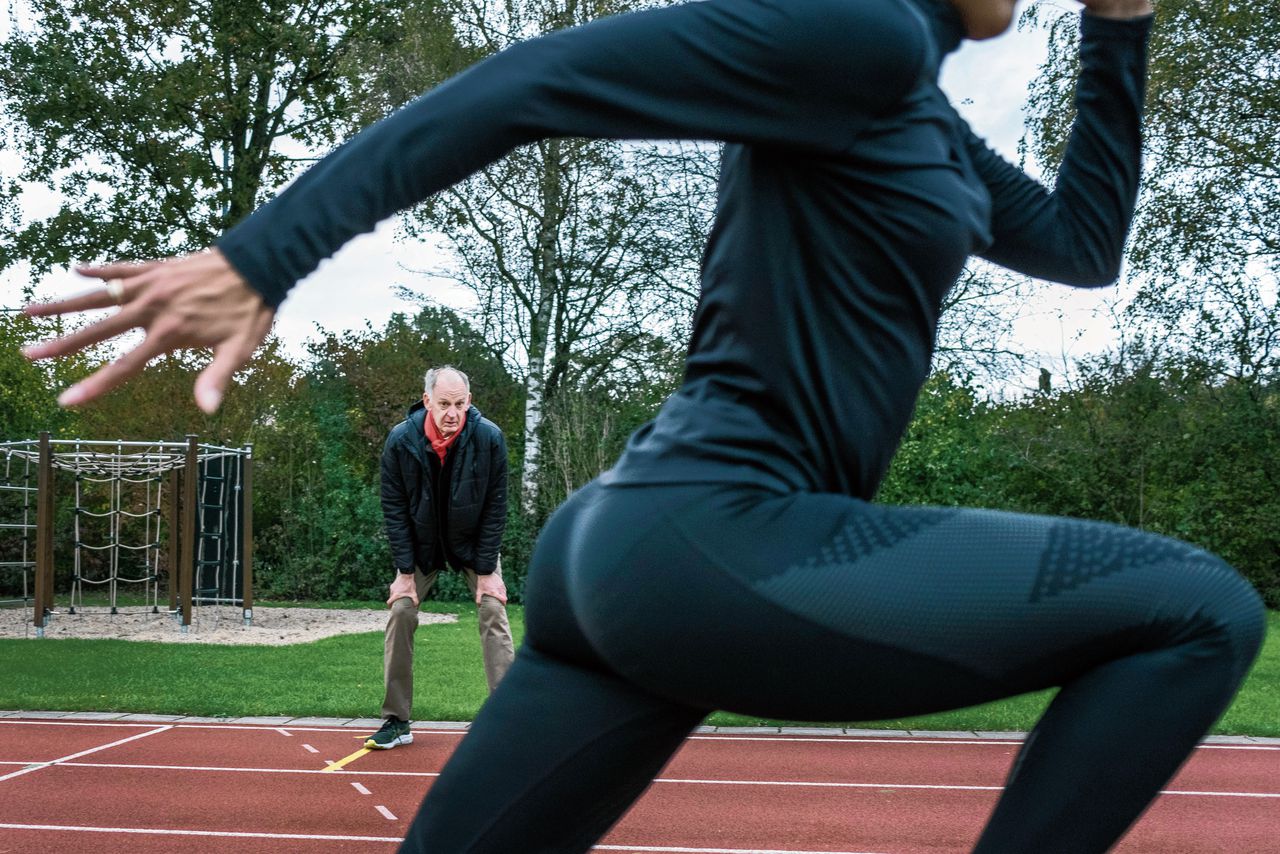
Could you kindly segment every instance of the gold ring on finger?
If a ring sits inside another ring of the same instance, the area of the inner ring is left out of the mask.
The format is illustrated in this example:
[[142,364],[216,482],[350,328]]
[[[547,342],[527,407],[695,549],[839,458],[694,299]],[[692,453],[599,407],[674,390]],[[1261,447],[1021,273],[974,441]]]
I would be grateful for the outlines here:
[[117,278],[109,280],[105,284],[105,288],[108,294],[116,305],[123,305],[124,301],[124,285],[122,280]]

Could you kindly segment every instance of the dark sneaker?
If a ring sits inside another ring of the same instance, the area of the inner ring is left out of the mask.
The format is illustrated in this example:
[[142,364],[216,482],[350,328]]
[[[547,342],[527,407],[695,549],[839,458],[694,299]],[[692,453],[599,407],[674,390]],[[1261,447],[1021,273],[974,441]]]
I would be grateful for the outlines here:
[[409,722],[400,720],[394,717],[389,717],[378,731],[364,742],[365,748],[382,750],[391,749],[399,745],[412,743],[413,739]]

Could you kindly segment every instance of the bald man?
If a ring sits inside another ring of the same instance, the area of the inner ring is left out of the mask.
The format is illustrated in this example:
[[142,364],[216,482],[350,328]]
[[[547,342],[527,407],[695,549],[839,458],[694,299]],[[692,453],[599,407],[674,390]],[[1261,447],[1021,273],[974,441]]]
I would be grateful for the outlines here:
[[439,571],[450,567],[462,571],[477,604],[485,671],[489,691],[493,691],[513,660],[513,645],[506,610],[507,595],[501,572],[499,552],[507,513],[507,461],[504,434],[472,404],[468,377],[456,368],[444,365],[426,372],[423,397],[391,432],[384,447],[381,466],[381,500],[396,571],[387,602],[391,612],[386,629],[384,664],[386,692],[382,708],[383,726],[364,743],[371,749],[389,749],[412,742],[410,725],[413,691],[413,642],[419,605],[433,587]]

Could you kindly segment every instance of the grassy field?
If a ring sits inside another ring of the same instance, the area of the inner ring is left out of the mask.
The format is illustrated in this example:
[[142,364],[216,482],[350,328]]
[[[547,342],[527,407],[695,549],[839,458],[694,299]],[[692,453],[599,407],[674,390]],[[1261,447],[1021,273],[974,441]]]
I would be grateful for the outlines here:
[[[0,710],[120,711],[211,716],[283,715],[305,716],[377,717],[382,695],[382,634],[377,632],[331,638],[302,645],[279,647],[245,647],[96,640],[0,640]],[[458,623],[424,625],[417,633],[415,668],[415,718],[419,720],[470,720],[486,697],[474,606],[431,603],[430,610],[458,614]],[[1219,733],[1280,737],[1280,613],[1272,612],[1264,651],[1235,702],[1214,730]],[[902,720],[837,723],[892,729],[979,730],[1016,731],[1030,729],[1052,694],[1043,692],[958,711]],[[718,713],[707,719],[711,725],[805,724]],[[508,610],[517,640],[523,635],[523,610],[515,605]]]

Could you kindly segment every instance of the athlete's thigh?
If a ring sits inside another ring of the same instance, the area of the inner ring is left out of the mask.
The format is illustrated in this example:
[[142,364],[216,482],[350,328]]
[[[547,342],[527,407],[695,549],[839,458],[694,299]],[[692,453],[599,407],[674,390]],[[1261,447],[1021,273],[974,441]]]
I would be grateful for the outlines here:
[[[1198,578],[1220,575],[1225,565],[1215,557],[1174,540],[1099,522],[976,509],[876,505],[832,495],[801,495],[788,503],[784,513],[766,503],[731,520],[722,532],[724,550],[736,556],[724,565],[760,596],[831,630],[960,664],[1011,688],[1028,689],[1058,684],[1104,660],[1165,643],[1168,620],[1194,596]],[[752,561],[739,544],[753,530],[768,531],[774,543],[786,539],[785,553],[772,560]]]
[[1194,563],[1198,553],[1182,544],[1096,523],[967,509],[881,506],[830,494],[776,494],[723,487],[603,490],[576,537],[578,561],[570,563],[569,599],[592,646],[620,672],[656,691],[684,702],[776,715],[816,718],[898,716],[966,705],[1068,681],[1100,662],[1161,643],[1157,606],[1168,565]]

